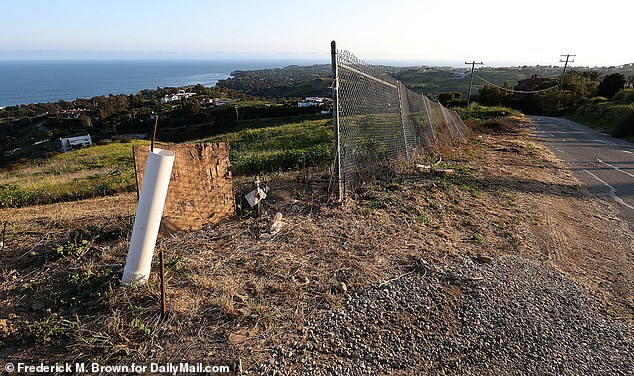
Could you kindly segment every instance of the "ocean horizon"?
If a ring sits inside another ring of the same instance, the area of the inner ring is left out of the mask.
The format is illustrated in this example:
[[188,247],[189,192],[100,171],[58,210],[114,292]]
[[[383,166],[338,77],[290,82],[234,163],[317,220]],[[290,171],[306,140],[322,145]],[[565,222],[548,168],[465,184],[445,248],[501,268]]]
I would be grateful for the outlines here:
[[[141,90],[202,84],[209,87],[213,86],[219,81],[230,77],[231,73],[238,70],[250,70],[276,68],[281,68],[292,65],[330,64],[326,59],[220,59],[194,59],[96,60],[0,60],[0,107],[34,103],[57,102],[61,100],[89,99],[95,96],[114,94],[135,94]],[[460,67],[456,62],[440,61],[427,62],[410,60],[368,60],[372,64],[403,66],[425,65],[430,66],[447,66]]]
[[11,106],[23,104],[64,101],[71,101],[78,98],[87,99],[100,95],[119,94],[135,94],[140,90],[201,84],[205,86],[213,86],[220,80],[228,78],[233,71],[274,68],[281,68],[291,65],[307,65],[327,63],[323,61],[302,59],[239,59],[232,60],[216,59],[189,59],[185,60],[10,60],[0,61],[0,106]]

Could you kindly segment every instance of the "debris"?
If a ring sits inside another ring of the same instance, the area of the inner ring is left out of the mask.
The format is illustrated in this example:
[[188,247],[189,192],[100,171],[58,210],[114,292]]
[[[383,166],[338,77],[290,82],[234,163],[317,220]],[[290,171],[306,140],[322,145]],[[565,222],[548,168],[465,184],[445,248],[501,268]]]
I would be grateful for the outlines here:
[[475,259],[477,262],[482,263],[490,264],[493,262],[493,258],[489,256],[482,255],[478,255]]
[[254,190],[245,195],[245,199],[247,200],[249,204],[252,208],[256,206],[261,200],[265,199],[267,195],[265,191],[258,187]]
[[281,232],[282,229],[286,223],[282,221],[283,217],[282,213],[278,212],[275,216],[273,220],[273,222],[268,232],[262,233],[259,238],[267,239],[272,237],[276,235]]
[[430,165],[416,164],[415,167],[421,172],[430,172],[432,168],[432,166]]
[[282,213],[277,212],[274,218],[274,220],[269,232],[271,236],[275,235],[281,231],[285,223],[281,221],[283,217]]

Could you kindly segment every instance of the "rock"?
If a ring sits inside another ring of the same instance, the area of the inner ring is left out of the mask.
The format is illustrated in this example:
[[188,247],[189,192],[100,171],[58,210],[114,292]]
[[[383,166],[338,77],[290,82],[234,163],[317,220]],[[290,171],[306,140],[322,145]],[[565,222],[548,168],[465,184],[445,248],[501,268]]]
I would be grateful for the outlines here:
[[346,293],[348,290],[347,285],[344,283],[346,282],[336,282],[334,285],[335,290],[340,293]]
[[476,257],[476,261],[480,263],[490,264],[493,262],[493,258],[489,256],[483,255],[479,255]]

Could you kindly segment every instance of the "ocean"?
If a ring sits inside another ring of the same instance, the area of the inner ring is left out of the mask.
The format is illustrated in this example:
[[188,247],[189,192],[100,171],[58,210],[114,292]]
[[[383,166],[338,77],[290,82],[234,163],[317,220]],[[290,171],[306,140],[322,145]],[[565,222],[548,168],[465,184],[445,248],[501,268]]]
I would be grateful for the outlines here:
[[323,63],[328,61],[298,60],[269,60],[265,59],[251,60],[219,60],[121,60],[99,61],[92,60],[72,61],[0,61],[0,106],[45,102],[70,101],[79,98],[89,98],[100,95],[136,93],[140,90],[161,87],[172,87],[197,84],[213,87],[219,80],[229,78],[232,71],[273,68],[280,68],[290,65],[309,65]]

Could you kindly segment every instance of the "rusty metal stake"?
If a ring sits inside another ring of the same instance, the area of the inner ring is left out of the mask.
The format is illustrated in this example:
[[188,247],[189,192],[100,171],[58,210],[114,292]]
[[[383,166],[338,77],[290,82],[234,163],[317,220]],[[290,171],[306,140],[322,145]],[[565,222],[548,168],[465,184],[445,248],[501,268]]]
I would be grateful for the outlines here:
[[3,224],[3,228],[2,233],[0,244],[0,252],[4,250],[5,246],[5,239],[6,233],[7,221],[5,220]]
[[165,281],[164,258],[164,252],[162,248],[161,248],[159,256],[160,268],[160,274],[161,296],[161,316],[164,317],[166,316],[166,300]]
[[155,115],[155,120],[151,142],[151,146],[150,151],[153,152],[154,150],[154,144],[156,136],[158,121],[158,114]]

